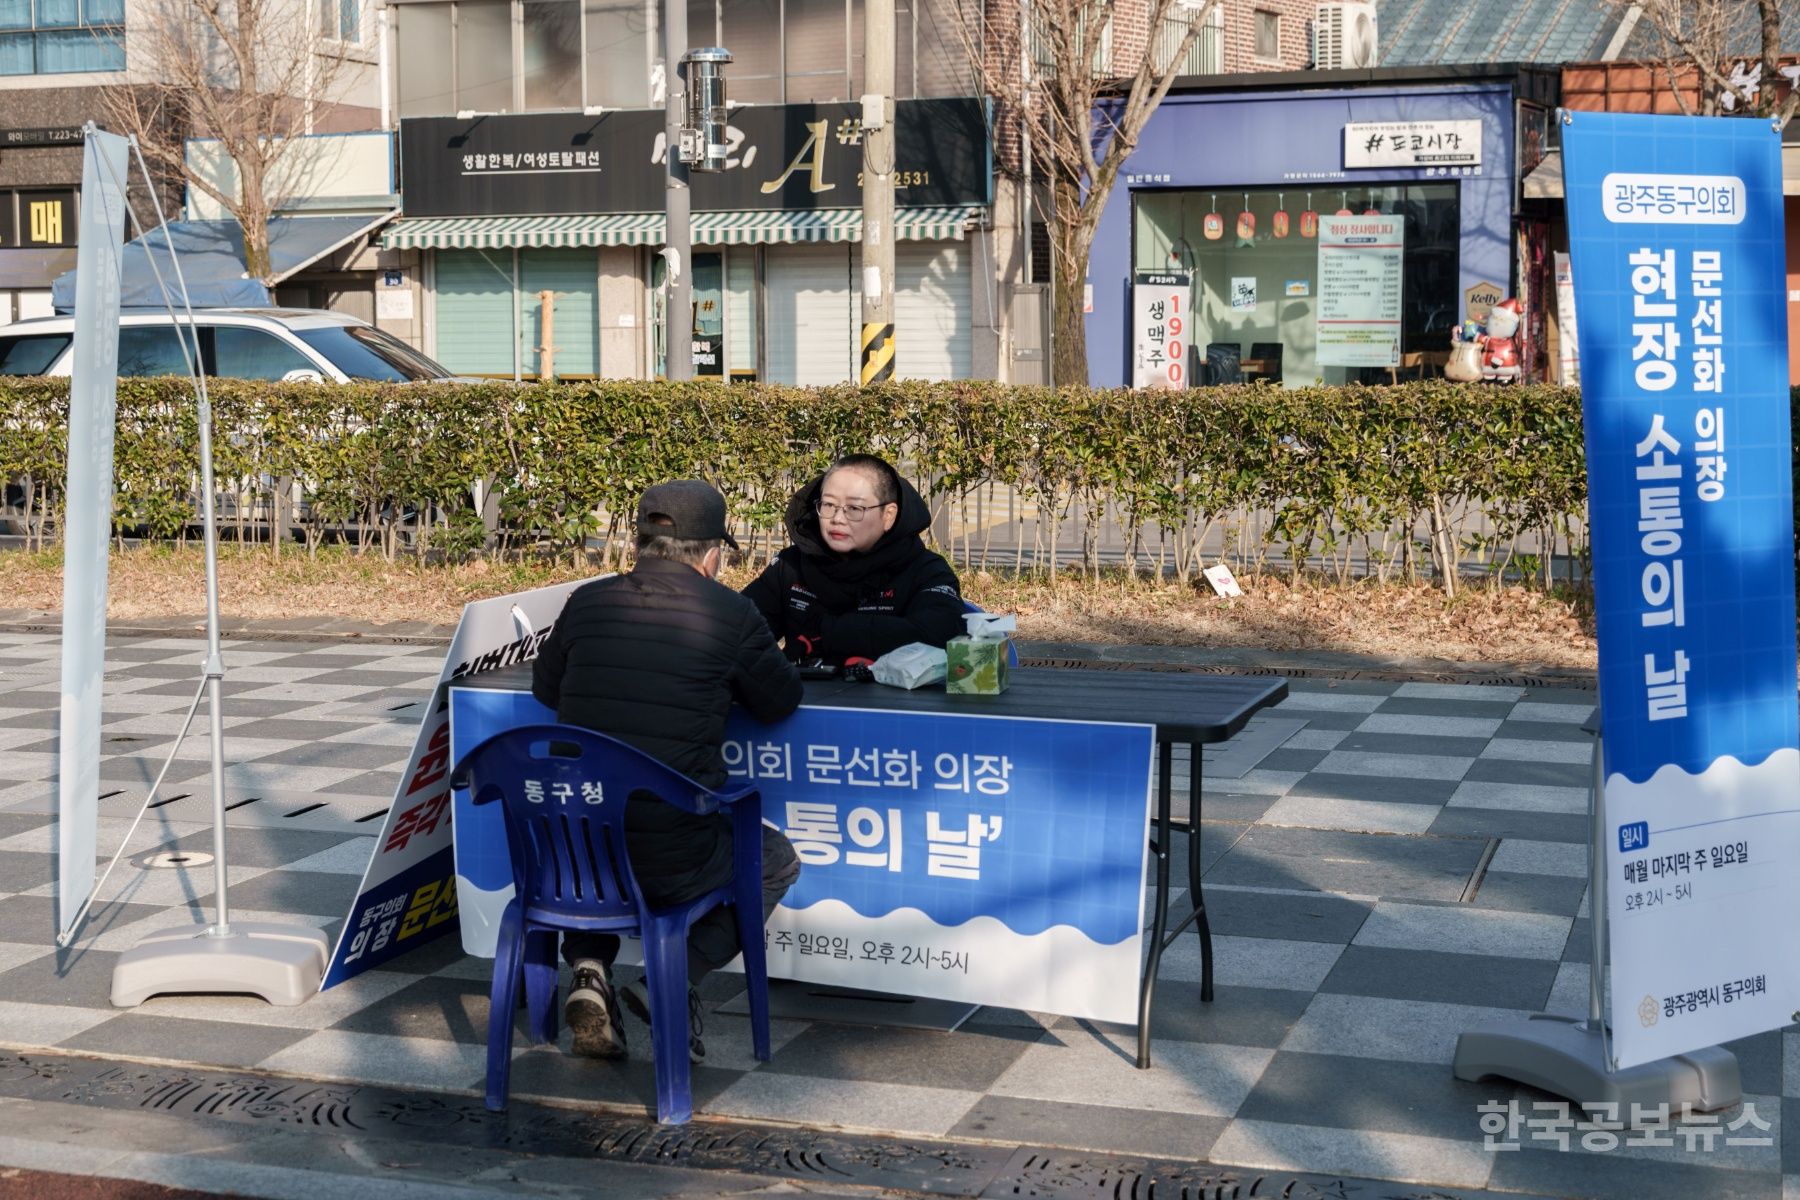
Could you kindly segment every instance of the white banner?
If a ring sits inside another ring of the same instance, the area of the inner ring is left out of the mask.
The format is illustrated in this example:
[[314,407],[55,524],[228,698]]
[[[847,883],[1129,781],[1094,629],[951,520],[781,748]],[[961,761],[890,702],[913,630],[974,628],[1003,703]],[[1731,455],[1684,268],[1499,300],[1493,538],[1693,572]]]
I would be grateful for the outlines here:
[[125,138],[91,129],[86,132],[78,240],[76,298],[67,464],[58,786],[58,932],[66,933],[95,883],[101,718],[113,488],[113,458],[121,276],[129,145]]
[[452,846],[450,771],[452,766],[447,685],[453,678],[533,658],[560,614],[566,598],[582,580],[467,604],[444,657],[444,664],[351,911],[341,931],[322,986],[327,989],[456,927],[457,894]]
[[1478,119],[1346,124],[1344,130],[1344,166],[1348,169],[1400,167],[1480,166],[1482,159],[1482,121]]
[[1138,273],[1134,284],[1132,305],[1134,335],[1133,388],[1186,388],[1191,382],[1186,376],[1191,338],[1191,277],[1185,272]]
[[1319,365],[1386,368],[1399,365],[1404,251],[1404,217],[1377,213],[1372,215],[1336,215],[1320,217],[1318,256],[1317,361]]
[[1577,318],[1570,256],[1563,252],[1554,252],[1553,256],[1558,324],[1559,383],[1565,387],[1578,387],[1580,383],[1580,361]]

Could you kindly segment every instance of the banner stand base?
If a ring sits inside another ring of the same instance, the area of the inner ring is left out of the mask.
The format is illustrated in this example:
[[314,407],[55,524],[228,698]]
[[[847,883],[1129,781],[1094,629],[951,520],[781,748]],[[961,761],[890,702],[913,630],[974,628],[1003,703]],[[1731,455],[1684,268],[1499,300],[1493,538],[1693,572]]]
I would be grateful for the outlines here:
[[[917,998],[828,984],[771,979],[769,984],[770,1014],[774,1018],[954,1032],[982,1006],[946,1000]],[[742,993],[720,1006],[718,1012],[735,1015],[748,1015],[748,993]]]
[[116,1007],[132,1007],[157,994],[252,994],[278,1006],[295,1006],[318,992],[325,971],[330,948],[323,932],[313,927],[267,922],[241,922],[232,924],[224,935],[214,935],[210,926],[188,926],[150,934],[118,958],[113,975],[111,1002]]
[[1703,1113],[1728,1108],[1742,1101],[1739,1065],[1734,1053],[1715,1045],[1613,1072],[1606,1069],[1601,1032],[1597,1022],[1550,1014],[1537,1014],[1522,1019],[1491,1022],[1464,1031],[1458,1039],[1453,1068],[1456,1079],[1473,1082],[1492,1077],[1515,1080],[1564,1097],[1589,1110],[1604,1105],[1629,1125],[1633,1109],[1651,1113],[1663,1106],[1678,1114],[1684,1107]]

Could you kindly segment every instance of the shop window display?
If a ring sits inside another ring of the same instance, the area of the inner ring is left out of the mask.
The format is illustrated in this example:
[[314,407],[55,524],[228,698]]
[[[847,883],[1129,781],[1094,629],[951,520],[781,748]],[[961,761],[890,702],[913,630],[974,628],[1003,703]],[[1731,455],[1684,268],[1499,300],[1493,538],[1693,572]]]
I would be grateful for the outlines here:
[[[1445,350],[1457,320],[1460,226],[1456,183],[1317,188],[1190,189],[1134,193],[1134,272],[1185,271],[1192,277],[1195,361],[1189,377],[1204,383],[1207,347],[1237,348],[1236,359],[1254,364],[1253,372],[1292,387],[1389,378],[1385,371],[1319,365],[1317,352],[1318,282],[1318,215],[1345,212],[1404,216],[1401,352]],[[1281,365],[1276,373],[1264,370],[1271,357]],[[1279,349],[1275,356],[1253,352],[1258,347]]]

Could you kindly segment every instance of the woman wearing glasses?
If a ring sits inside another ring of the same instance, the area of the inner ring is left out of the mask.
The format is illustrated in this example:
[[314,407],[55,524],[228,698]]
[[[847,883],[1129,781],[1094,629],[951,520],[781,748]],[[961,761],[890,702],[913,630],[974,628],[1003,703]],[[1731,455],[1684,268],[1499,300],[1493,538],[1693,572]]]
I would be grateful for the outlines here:
[[822,477],[800,490],[787,507],[786,524],[792,543],[743,593],[755,603],[793,661],[841,664],[852,658],[873,659],[908,643],[923,642],[940,647],[964,628],[958,579],[947,561],[924,546],[920,536],[931,524],[925,500],[885,460],[865,454],[839,459]]

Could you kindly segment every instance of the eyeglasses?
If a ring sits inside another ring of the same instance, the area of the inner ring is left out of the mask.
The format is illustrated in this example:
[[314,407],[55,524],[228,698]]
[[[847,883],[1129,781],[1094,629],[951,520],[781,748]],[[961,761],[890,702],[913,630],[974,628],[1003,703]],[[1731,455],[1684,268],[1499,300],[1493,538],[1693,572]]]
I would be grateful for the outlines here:
[[842,505],[827,501],[820,501],[815,504],[814,511],[821,520],[831,520],[841,512],[847,521],[854,524],[862,521],[867,513],[887,507],[885,503],[870,506],[854,505]]

